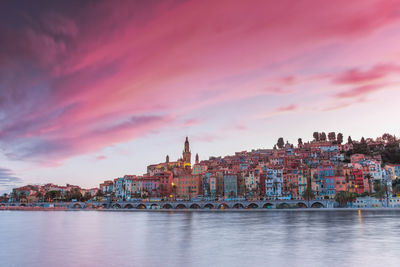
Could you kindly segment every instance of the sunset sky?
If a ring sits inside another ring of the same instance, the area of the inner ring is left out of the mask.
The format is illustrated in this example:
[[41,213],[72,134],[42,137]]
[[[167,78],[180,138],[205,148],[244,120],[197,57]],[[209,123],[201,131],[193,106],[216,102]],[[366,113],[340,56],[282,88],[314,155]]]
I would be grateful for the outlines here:
[[86,187],[96,187],[101,181],[129,174],[144,174],[147,165],[164,161],[167,153],[173,161],[181,155],[185,136],[189,137],[192,154],[199,153],[200,159],[259,148],[271,148],[281,136],[293,143],[300,137],[311,141],[313,131],[335,131],[354,138],[379,136],[386,132],[400,135],[400,0],[270,1],[266,0],[236,1],[19,1],[0,1],[0,193],[28,183],[76,184]]

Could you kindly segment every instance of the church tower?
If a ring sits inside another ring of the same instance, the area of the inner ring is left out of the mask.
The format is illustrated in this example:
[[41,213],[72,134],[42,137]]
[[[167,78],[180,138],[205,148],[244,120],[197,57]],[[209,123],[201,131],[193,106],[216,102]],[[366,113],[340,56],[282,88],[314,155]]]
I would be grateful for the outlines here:
[[196,152],[195,160],[195,164],[199,164],[199,157],[197,153]]
[[188,166],[190,167],[191,165],[191,153],[190,151],[188,138],[187,136],[184,144],[183,159],[184,165],[185,167]]
[[169,155],[167,155],[166,158],[166,163],[169,163]]

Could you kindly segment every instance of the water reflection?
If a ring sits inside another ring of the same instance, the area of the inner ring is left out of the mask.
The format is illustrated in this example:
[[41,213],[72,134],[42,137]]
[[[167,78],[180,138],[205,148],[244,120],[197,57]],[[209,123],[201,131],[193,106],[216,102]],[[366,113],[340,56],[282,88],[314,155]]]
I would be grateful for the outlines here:
[[362,264],[368,266],[396,266],[400,258],[400,212],[394,211],[279,211],[257,212],[87,212],[29,212],[5,211],[0,213],[0,258],[3,266],[251,266],[353,266]]

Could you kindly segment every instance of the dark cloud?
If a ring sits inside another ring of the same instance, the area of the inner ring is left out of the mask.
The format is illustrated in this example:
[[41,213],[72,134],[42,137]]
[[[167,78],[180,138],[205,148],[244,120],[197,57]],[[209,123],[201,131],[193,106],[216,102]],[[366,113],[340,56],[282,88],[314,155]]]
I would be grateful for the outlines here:
[[18,184],[22,183],[22,179],[15,176],[11,170],[4,168],[0,168],[0,192],[8,192],[13,188],[17,186]]

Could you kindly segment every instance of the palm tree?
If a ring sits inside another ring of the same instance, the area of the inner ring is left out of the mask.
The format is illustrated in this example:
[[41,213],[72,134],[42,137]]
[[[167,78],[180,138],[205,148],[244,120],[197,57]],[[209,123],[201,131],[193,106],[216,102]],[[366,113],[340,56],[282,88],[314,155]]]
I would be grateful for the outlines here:
[[364,177],[368,179],[369,190],[369,194],[373,193],[372,192],[372,183],[371,183],[373,176],[372,178],[371,174],[368,173],[368,174]]
[[296,185],[294,183],[290,183],[289,186],[290,191],[291,195],[292,199],[293,197],[293,189],[297,188],[296,187]]
[[13,188],[12,193],[12,201],[14,202],[15,201],[19,201],[19,196],[15,188],[14,190]]
[[261,184],[258,182],[256,182],[256,191],[257,199],[258,199],[261,193]]
[[23,190],[21,193],[20,191],[19,198],[20,201],[25,200],[26,201],[27,200],[26,195],[26,194]]
[[113,202],[115,198],[115,192],[113,192],[115,191],[111,192],[110,197],[110,201]]
[[307,178],[307,186],[303,193],[303,199],[307,200],[308,204],[308,207],[310,207],[310,200],[313,200],[315,197],[315,195],[311,187],[311,176],[310,176],[308,177]]
[[278,181],[274,181],[273,184],[273,190],[275,197],[276,199],[277,197],[277,191],[278,185]]
[[41,202],[42,198],[43,198],[43,194],[40,192],[39,191],[36,195],[36,197],[37,197],[39,202]]
[[314,199],[315,197],[314,191],[312,190],[310,186],[307,186],[307,187],[303,193],[303,197],[308,203],[308,207],[310,207],[310,201]]
[[348,193],[344,191],[340,191],[336,193],[335,197],[335,201],[338,202],[340,207],[346,206],[344,205],[348,202],[347,199],[347,195]]

